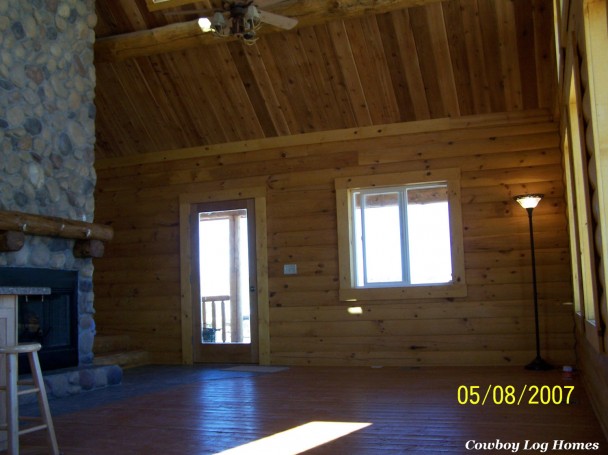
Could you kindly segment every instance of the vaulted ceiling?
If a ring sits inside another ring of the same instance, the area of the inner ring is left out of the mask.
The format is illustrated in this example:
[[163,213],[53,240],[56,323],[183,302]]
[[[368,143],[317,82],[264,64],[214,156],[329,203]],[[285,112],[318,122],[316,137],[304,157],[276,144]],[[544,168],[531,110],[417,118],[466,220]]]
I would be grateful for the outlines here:
[[203,35],[192,15],[173,14],[183,9],[219,7],[221,2],[171,0],[181,6],[149,12],[147,0],[97,0],[97,41],[95,46],[97,159],[312,132],[449,117],[553,108],[555,77],[551,0],[398,0],[285,1],[266,8],[270,11],[298,18],[299,26],[289,32],[265,25],[255,45]]

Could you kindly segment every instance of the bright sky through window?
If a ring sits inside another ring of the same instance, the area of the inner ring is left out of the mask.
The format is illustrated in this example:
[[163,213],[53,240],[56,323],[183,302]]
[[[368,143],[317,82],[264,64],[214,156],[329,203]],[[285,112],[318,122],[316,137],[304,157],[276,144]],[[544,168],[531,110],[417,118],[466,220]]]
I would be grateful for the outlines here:
[[221,219],[208,219],[200,222],[199,229],[199,247],[201,296],[207,296],[230,295],[230,266],[229,261],[230,257],[229,224],[229,220],[225,218]]
[[[230,272],[231,246],[230,241],[231,231],[230,220],[226,218],[216,218],[214,213],[202,213],[199,225],[199,245],[201,296],[207,296],[230,295]],[[236,216],[236,220],[239,224],[239,244],[237,245],[239,257],[239,263],[238,278],[242,289],[249,289],[249,283],[247,221],[247,215],[243,216]],[[232,211],[226,211],[227,215],[231,215]],[[243,295],[248,301],[248,293]]]
[[449,214],[447,201],[438,203],[410,205],[408,209],[408,230],[410,266],[410,276],[411,284],[436,283],[449,282],[452,278],[450,243]]

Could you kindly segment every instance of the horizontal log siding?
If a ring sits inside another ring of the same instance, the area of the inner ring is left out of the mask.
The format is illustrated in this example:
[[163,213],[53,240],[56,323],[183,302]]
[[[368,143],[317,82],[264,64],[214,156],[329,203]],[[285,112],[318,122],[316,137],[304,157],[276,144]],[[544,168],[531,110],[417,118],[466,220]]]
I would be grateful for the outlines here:
[[[277,364],[354,365],[522,365],[533,359],[535,349],[528,225],[526,213],[511,199],[514,194],[539,191],[547,195],[535,211],[535,226],[539,287],[542,354],[556,364],[574,362],[573,320],[571,307],[563,304],[571,299],[569,255],[557,125],[546,121],[546,116],[484,127],[462,128],[307,144],[300,138],[291,146],[284,143],[254,150],[138,164],[99,166],[96,221],[113,225],[116,239],[107,246],[105,258],[96,260],[96,317],[100,332],[130,333],[136,344],[151,351],[155,362],[179,363],[181,359],[179,240],[178,198],[179,194],[265,185],[267,189],[268,255],[270,303],[271,362]],[[338,177],[450,167],[461,168],[464,244],[468,296],[464,298],[364,302],[361,316],[347,313],[349,303],[338,301],[338,263],[334,179]],[[283,276],[284,263],[298,264],[298,276]]]

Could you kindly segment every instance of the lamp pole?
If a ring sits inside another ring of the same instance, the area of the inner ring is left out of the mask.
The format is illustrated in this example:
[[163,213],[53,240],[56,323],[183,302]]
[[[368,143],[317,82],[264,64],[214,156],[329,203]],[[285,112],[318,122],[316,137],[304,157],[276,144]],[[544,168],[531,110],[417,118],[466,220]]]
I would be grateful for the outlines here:
[[514,199],[527,211],[529,223],[531,258],[533,289],[533,296],[535,323],[536,351],[536,358],[524,367],[529,370],[544,371],[554,368],[542,358],[540,352],[540,338],[538,302],[537,282],[534,239],[533,228],[533,210],[544,196],[541,194],[526,195],[516,196]]

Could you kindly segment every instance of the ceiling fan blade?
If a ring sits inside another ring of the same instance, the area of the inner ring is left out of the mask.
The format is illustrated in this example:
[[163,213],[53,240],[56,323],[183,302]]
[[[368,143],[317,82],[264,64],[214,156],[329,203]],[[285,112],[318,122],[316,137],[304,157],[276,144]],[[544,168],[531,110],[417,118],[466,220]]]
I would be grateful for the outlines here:
[[298,21],[297,19],[272,13],[265,11],[260,11],[260,20],[265,23],[272,25],[276,27],[288,30],[291,29],[297,25]]
[[181,10],[165,11],[162,13],[166,16],[174,16],[191,15],[195,15],[203,17],[210,17],[214,14],[215,10],[211,9],[191,9],[189,10]]

